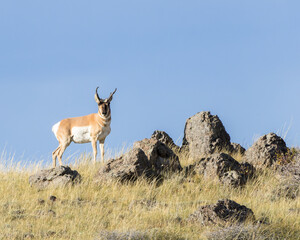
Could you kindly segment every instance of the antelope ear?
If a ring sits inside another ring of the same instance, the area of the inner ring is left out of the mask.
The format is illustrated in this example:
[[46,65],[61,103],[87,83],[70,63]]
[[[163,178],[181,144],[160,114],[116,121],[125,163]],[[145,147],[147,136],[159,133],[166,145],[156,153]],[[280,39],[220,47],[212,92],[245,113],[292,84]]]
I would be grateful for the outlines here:
[[99,97],[97,91],[99,87],[97,87],[96,90],[95,97],[94,95],[96,103],[99,105],[101,103],[101,99]]

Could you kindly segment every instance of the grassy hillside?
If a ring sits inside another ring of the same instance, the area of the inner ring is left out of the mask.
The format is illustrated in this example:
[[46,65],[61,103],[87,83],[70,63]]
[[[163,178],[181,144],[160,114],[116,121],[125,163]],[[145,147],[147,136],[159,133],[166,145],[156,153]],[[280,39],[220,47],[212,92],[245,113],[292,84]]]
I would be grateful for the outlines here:
[[[93,181],[93,177],[96,173],[100,163],[95,167],[89,157],[82,156],[71,167],[79,172],[83,179],[82,183],[72,187],[45,190],[40,192],[28,185],[28,177],[36,171],[29,168],[18,170],[14,168],[0,174],[0,239],[99,239],[99,233],[107,234],[111,231],[120,232],[136,232],[153,239],[206,239],[214,231],[218,231],[218,227],[204,227],[194,224],[185,222],[186,218],[200,206],[213,203],[220,199],[229,198],[252,209],[256,217],[266,223],[256,227],[249,226],[241,228],[240,233],[243,229],[249,229],[248,236],[244,239],[299,239],[300,233],[300,216],[299,212],[300,204],[299,199],[291,200],[283,198],[272,200],[272,192],[276,187],[278,182],[271,171],[267,171],[257,178],[251,181],[243,188],[239,189],[226,187],[215,181],[207,181],[198,176],[186,178],[180,175],[167,176],[163,184],[159,187],[141,180],[133,184],[123,184],[115,183],[96,185]],[[182,155],[180,159],[183,167],[191,163]],[[222,238],[225,239],[226,234],[221,232]]]

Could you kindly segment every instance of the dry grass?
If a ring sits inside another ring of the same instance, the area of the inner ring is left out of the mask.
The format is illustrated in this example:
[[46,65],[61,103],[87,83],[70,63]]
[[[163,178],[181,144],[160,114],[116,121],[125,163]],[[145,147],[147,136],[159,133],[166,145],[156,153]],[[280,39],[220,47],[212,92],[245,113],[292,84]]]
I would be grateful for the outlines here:
[[[34,171],[26,169],[18,170],[13,168],[9,171],[0,173],[0,239],[99,239],[99,231],[117,231],[121,232],[136,231],[147,235],[149,239],[205,239],[214,228],[204,227],[194,224],[183,221],[200,206],[206,204],[215,203],[218,199],[229,198],[252,209],[257,219],[267,219],[268,224],[262,225],[258,228],[253,228],[255,232],[247,239],[299,239],[300,233],[300,219],[299,212],[289,210],[300,208],[299,198],[294,200],[280,199],[271,202],[272,191],[278,183],[270,171],[250,182],[242,189],[227,188],[214,181],[207,182],[197,175],[186,180],[182,175],[175,175],[167,177],[162,185],[158,187],[141,180],[133,184],[127,184],[123,185],[116,183],[97,185],[92,180],[100,165],[95,166],[90,163],[90,157],[82,156],[71,167],[79,172],[83,178],[82,183],[76,186],[38,191],[28,185],[28,178]],[[181,162],[184,166],[190,163],[185,157],[181,155]],[[53,203],[49,198],[53,195],[58,198]]]

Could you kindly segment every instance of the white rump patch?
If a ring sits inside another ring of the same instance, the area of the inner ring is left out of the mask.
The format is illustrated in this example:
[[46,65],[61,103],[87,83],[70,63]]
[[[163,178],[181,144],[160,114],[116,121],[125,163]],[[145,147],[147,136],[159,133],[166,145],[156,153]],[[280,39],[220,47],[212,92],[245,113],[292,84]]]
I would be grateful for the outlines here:
[[84,126],[82,127],[73,127],[71,131],[72,135],[72,138],[73,142],[78,143],[86,143],[91,142],[91,127],[89,126]]
[[57,138],[57,132],[60,125],[60,122],[56,123],[54,126],[53,124],[52,130],[56,138]]

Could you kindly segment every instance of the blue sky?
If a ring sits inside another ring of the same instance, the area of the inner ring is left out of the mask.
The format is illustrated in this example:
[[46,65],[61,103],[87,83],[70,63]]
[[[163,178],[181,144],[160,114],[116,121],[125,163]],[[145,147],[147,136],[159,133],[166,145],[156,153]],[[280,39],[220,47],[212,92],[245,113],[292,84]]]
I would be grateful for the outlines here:
[[[115,151],[138,140],[148,137],[157,129],[166,131],[180,145],[186,119],[200,111],[208,111],[219,116],[233,141],[249,147],[258,136],[271,132],[276,132],[284,136],[287,131],[286,141],[289,146],[300,146],[300,112],[299,108],[300,70],[300,28],[299,1],[192,1],[167,0],[163,1],[76,1],[11,1],[0,2],[0,107],[1,111],[0,138],[0,149],[16,155],[15,160],[44,159],[51,163],[51,153],[57,146],[57,142],[51,130],[52,125],[64,118],[84,115],[98,111],[94,96],[95,87],[99,86],[99,95],[106,98],[117,86],[117,90],[112,103],[112,131],[106,141],[106,149]],[[65,156],[83,151],[92,151],[90,144],[72,144],[68,149]]]

